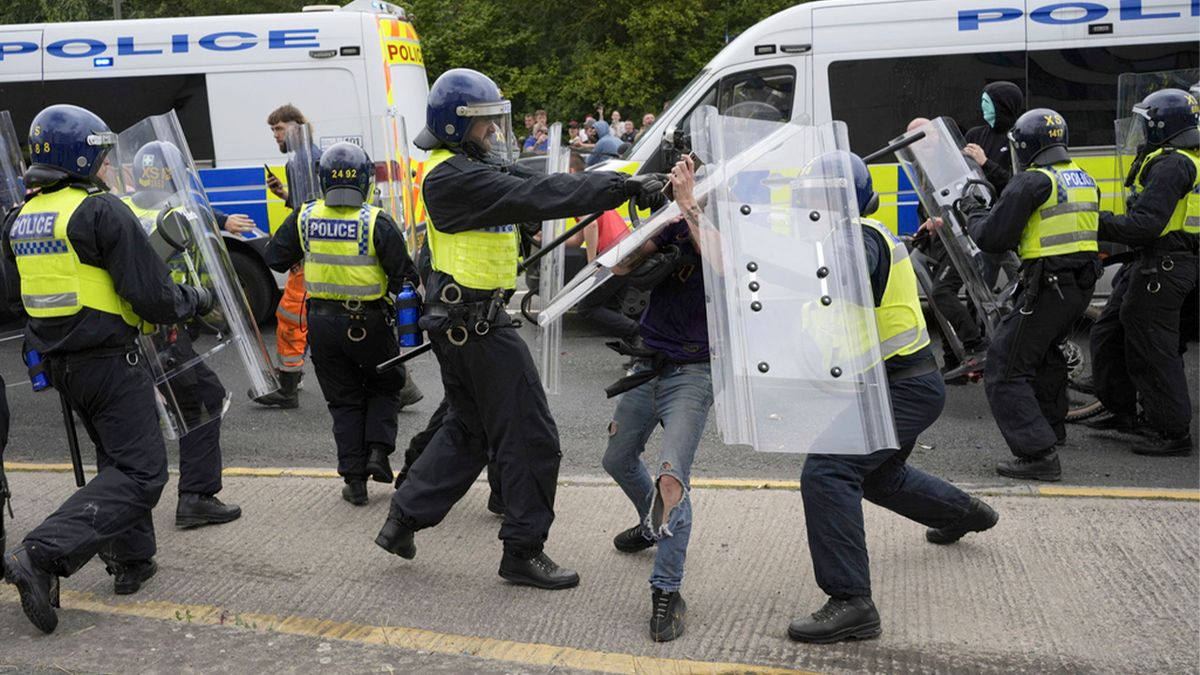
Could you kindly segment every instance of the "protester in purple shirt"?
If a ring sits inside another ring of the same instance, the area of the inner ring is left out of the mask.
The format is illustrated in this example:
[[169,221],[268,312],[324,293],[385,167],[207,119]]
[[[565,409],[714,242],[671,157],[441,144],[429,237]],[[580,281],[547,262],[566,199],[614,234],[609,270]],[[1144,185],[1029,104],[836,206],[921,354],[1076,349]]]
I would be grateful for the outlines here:
[[[700,255],[702,248],[706,257],[719,255],[719,242],[693,197],[694,169],[688,157],[672,170],[671,181],[677,204],[684,216],[642,245],[632,261],[615,267],[613,272],[626,275],[631,285],[653,288],[639,327],[645,350],[618,349],[637,358],[628,376],[607,390],[610,396],[622,392],[612,419],[603,466],[632,501],[638,516],[637,524],[615,536],[613,544],[618,551],[632,553],[658,545],[650,581],[652,593],[651,636],[654,641],[671,641],[683,633],[687,608],[680,591],[692,521],[692,507],[689,496],[691,467],[713,400],[708,344],[704,286]],[[662,448],[653,473],[641,459],[652,429],[662,425]]]

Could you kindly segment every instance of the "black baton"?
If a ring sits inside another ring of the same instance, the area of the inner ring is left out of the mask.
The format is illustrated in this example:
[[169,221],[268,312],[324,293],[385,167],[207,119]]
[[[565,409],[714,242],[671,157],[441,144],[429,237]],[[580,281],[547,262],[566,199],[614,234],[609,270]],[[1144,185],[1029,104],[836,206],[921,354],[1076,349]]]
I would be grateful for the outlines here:
[[426,342],[426,343],[411,350],[403,354],[399,355],[379,364],[376,368],[377,373],[381,374],[391,369],[397,368],[409,360],[427,352],[432,349],[432,342]]
[[552,250],[562,245],[569,238],[599,218],[605,212],[601,211],[594,214],[581,221],[548,244],[544,246],[538,251],[522,262],[518,264],[518,273],[523,273],[531,265]]
[[71,406],[65,394],[60,391],[60,400],[73,470],[77,487],[82,487],[86,484],[83,468],[76,427]]
[[908,137],[902,138],[890,144],[863,158],[863,163],[868,163],[885,155],[896,151],[914,143],[926,137],[926,133],[922,131]]

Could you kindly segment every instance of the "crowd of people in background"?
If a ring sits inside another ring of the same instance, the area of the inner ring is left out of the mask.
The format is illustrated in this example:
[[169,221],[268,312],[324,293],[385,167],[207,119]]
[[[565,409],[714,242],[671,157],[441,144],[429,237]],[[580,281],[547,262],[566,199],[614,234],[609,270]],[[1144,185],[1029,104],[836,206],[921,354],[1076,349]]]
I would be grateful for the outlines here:
[[[634,144],[655,121],[655,114],[648,112],[641,116],[641,127],[636,127],[633,119],[623,119],[620,110],[613,110],[606,122],[603,106],[598,106],[596,110],[586,115],[583,122],[572,120],[564,124],[566,134],[560,141],[575,152],[590,154],[587,161],[588,166],[619,156],[630,145]],[[546,111],[540,109],[524,115],[524,136],[517,139],[522,156],[545,154],[549,149],[550,127]]]

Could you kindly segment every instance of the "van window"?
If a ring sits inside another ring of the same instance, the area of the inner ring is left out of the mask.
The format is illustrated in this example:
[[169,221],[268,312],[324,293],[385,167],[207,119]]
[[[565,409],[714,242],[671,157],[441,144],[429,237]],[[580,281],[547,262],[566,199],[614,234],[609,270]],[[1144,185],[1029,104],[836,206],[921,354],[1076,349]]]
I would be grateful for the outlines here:
[[1042,107],[1051,108],[1063,115],[1068,123],[1069,140],[1072,147],[1089,146],[1108,146],[1114,143],[1113,119],[1128,116],[1130,111],[1116,111],[1118,76],[1123,73],[1140,73],[1200,67],[1200,53],[1195,42],[1114,46],[1029,52],[1028,100],[1030,108]]
[[174,109],[181,123],[194,159],[198,162],[212,161],[214,154],[206,79],[204,74],[175,74],[171,75],[93,79],[53,80],[30,82],[9,82],[0,84],[0,98],[10,110],[19,138],[25,143],[32,118],[46,106],[63,103],[84,107],[101,117],[113,131],[120,132],[148,116],[162,114]]
[[[1026,64],[1024,52],[1013,51],[982,54],[965,54],[841,61],[830,64],[828,71],[832,119],[847,122],[852,151],[862,156],[872,153],[903,133],[909,121],[917,117],[935,118],[949,115],[964,130],[983,123],[980,101],[983,88],[993,81],[1010,81],[1024,89]],[[895,162],[891,155],[880,158],[880,162]]]
[[689,129],[690,120],[696,109],[706,105],[715,106],[719,113],[765,120],[790,121],[793,108],[796,76],[794,67],[783,66],[741,72],[727,76],[711,87],[680,122],[679,128]]

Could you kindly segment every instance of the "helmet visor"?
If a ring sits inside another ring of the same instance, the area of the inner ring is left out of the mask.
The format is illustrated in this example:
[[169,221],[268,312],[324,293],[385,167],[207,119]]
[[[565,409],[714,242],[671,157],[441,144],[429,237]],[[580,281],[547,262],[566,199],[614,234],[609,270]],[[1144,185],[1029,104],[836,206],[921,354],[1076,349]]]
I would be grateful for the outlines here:
[[472,119],[463,138],[463,145],[469,147],[472,154],[476,154],[483,160],[498,166],[507,166],[513,162],[518,153],[516,140],[512,130],[511,113],[511,103],[505,99],[501,101],[464,105],[457,109],[458,115]]

